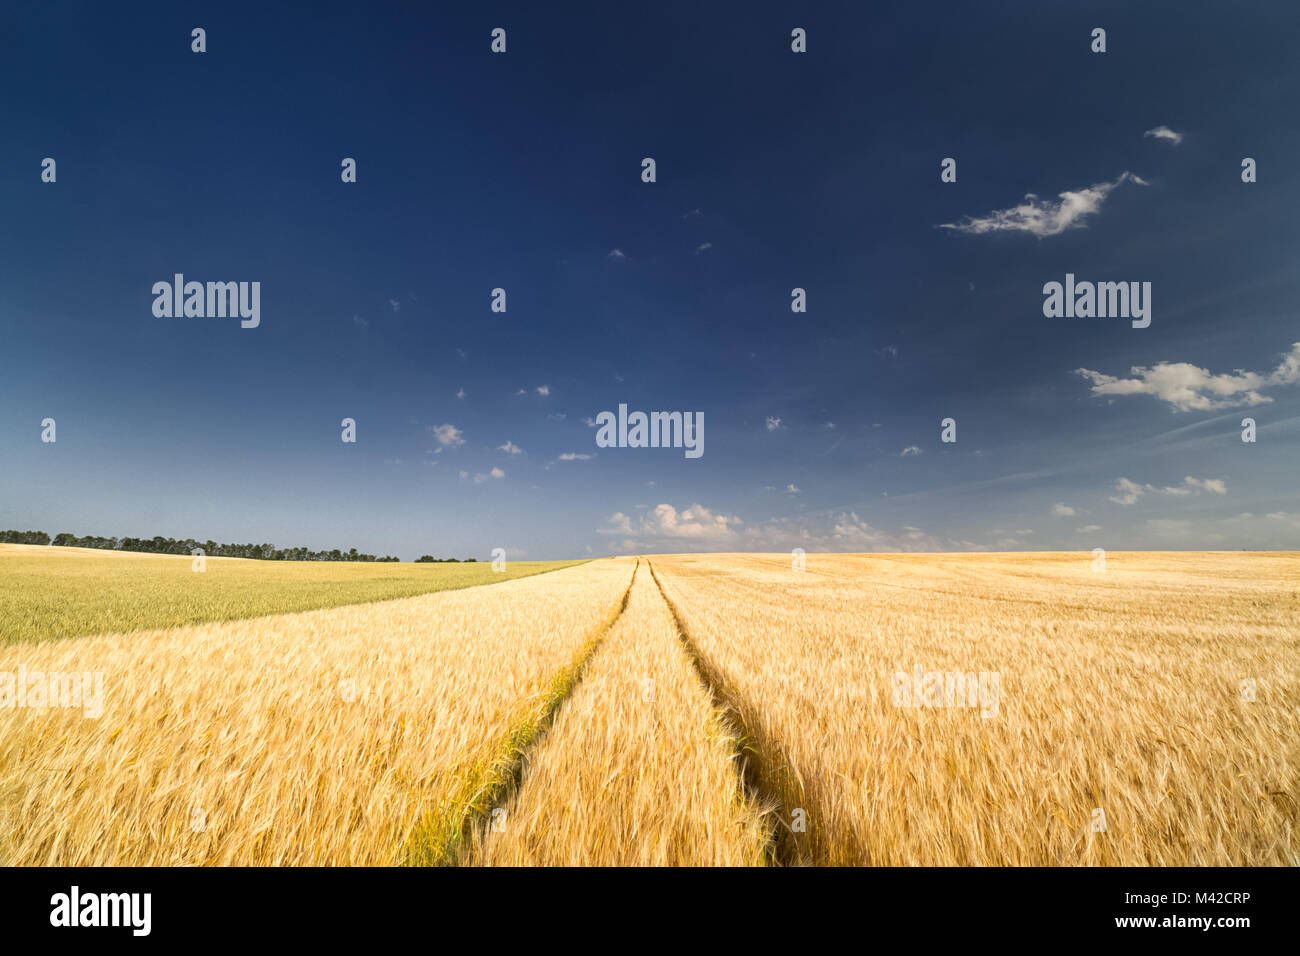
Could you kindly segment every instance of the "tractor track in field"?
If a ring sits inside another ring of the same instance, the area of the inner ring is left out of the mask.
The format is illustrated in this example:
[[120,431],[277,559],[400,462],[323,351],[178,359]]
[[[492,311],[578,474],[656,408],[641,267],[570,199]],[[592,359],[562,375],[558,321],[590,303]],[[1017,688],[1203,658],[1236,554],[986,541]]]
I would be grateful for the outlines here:
[[[756,731],[752,720],[746,720],[746,711],[723,677],[702,652],[692,637],[677,606],[668,595],[651,562],[646,558],[647,566],[663,600],[669,609],[683,647],[701,683],[709,695],[719,718],[736,740],[735,751],[740,781],[747,796],[758,805],[769,809],[769,841],[767,851],[767,863],[778,866],[807,865],[812,862],[805,838],[791,830],[792,807],[783,794],[799,793],[798,777],[794,770],[761,743],[762,737]],[[783,779],[790,782],[786,788],[772,782]],[[801,799],[796,805],[807,805]]]
[[432,837],[414,837],[407,847],[406,863],[415,866],[460,866],[470,862],[470,853],[485,837],[493,809],[506,803],[522,786],[526,762],[581,681],[586,667],[626,611],[642,559],[638,558],[628,585],[617,607],[593,633],[571,664],[552,678],[548,699],[539,714],[512,729],[503,744],[500,756],[464,799],[456,801],[452,809],[452,819],[434,825]]

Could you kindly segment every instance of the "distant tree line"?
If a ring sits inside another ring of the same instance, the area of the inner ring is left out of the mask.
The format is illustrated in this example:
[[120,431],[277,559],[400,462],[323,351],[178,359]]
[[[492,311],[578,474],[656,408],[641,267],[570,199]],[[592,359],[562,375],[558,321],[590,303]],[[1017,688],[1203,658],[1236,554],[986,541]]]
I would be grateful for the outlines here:
[[[461,559],[451,558],[436,558],[430,555],[423,555],[414,563],[461,563]],[[464,563],[472,563],[478,560],[472,557],[464,560]]]
[[180,540],[159,536],[148,539],[129,537],[121,538],[90,535],[79,537],[70,533],[60,533],[52,539],[43,531],[0,531],[0,543],[44,545],[165,554],[190,555],[198,548],[207,556],[249,558],[263,560],[383,562],[398,562],[400,558],[360,553],[354,548],[347,550],[312,551],[306,548],[279,549],[271,544],[222,544],[214,541]]

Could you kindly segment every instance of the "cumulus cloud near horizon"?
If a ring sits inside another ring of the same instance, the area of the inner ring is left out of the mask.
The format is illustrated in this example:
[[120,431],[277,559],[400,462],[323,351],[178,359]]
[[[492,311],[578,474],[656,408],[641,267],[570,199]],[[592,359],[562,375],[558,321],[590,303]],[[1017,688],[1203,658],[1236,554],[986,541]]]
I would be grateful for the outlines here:
[[973,542],[941,539],[911,525],[894,533],[875,528],[851,511],[835,512],[817,517],[773,518],[749,526],[737,516],[717,512],[697,503],[681,509],[663,502],[638,517],[616,511],[596,533],[621,538],[617,545],[621,551],[756,551],[779,552],[799,547],[811,552],[848,553],[877,552],[932,552],[950,550],[986,550]]

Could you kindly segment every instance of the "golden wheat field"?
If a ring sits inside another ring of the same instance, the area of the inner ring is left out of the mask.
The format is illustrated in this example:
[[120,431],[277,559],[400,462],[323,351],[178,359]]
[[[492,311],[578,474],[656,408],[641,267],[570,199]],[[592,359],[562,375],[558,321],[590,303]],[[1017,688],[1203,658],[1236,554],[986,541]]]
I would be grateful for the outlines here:
[[[499,583],[310,611],[0,646],[0,863],[23,865],[1297,865],[1300,852],[1300,553],[1110,553],[1099,569],[1090,553],[808,555],[801,569],[786,555],[672,555],[603,559]],[[49,676],[101,674],[99,706],[21,695]]]

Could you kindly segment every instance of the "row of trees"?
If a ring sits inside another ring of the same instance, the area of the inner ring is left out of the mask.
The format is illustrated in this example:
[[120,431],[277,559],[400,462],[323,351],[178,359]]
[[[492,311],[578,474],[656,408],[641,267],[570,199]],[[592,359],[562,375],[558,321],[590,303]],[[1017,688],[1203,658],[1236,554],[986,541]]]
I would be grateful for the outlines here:
[[384,562],[398,562],[398,557],[359,553],[355,548],[347,550],[312,551],[306,548],[280,549],[271,544],[224,544],[213,541],[181,540],[159,536],[148,539],[129,537],[121,538],[90,535],[79,537],[70,533],[60,533],[52,539],[43,531],[0,531],[0,542],[9,543],[61,546],[165,554],[190,555],[199,548],[208,556],[249,558],[265,560]]
[[[461,559],[451,558],[436,558],[430,555],[423,555],[414,563],[461,563]],[[464,560],[465,563],[472,563],[478,560],[472,557]]]

